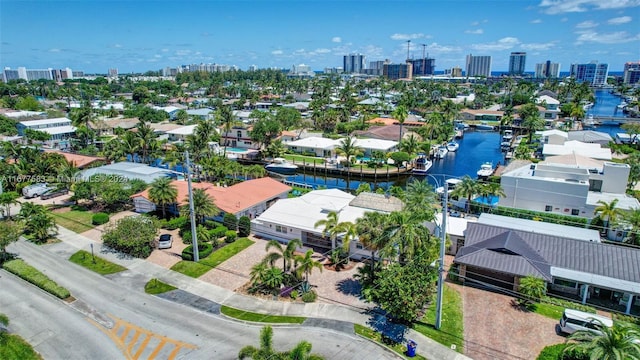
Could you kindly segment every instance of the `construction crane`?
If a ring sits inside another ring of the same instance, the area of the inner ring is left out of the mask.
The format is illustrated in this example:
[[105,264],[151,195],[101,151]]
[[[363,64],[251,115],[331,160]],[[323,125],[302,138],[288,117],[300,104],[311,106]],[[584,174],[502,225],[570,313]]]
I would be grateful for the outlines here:
[[422,70],[422,74],[423,76],[426,75],[426,58],[425,53],[427,45],[428,44],[421,44],[423,48],[423,53],[422,60],[423,58]]

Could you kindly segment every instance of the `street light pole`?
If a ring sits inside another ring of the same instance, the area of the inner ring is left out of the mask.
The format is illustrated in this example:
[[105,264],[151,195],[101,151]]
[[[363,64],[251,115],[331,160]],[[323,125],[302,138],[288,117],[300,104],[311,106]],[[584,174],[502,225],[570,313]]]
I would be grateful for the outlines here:
[[199,262],[199,252],[197,240],[197,236],[195,218],[195,212],[194,208],[192,188],[191,173],[189,155],[188,151],[185,151],[186,165],[188,184],[188,192],[190,215],[191,227],[193,250],[193,262]]
[[436,307],[436,314],[435,327],[438,331],[441,327],[442,317],[443,289],[444,277],[445,243],[446,245],[446,222],[448,210],[448,184],[445,179],[443,179],[444,185],[442,214],[441,235],[440,254],[438,274],[437,302]]

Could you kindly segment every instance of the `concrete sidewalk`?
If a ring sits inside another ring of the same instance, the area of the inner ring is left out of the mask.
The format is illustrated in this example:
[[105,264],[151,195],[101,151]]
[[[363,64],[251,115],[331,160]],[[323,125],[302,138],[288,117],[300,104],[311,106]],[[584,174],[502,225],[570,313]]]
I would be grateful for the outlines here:
[[57,238],[64,243],[48,245],[49,250],[67,257],[72,253],[74,248],[90,251],[92,246],[95,254],[105,259],[126,267],[131,273],[127,278],[140,282],[155,278],[172,285],[179,289],[219,304],[247,311],[266,314],[278,315],[299,316],[360,324],[394,334],[405,339],[412,339],[418,344],[417,353],[429,359],[456,360],[470,359],[415,331],[401,326],[390,324],[384,315],[367,313],[355,308],[341,305],[318,303],[295,303],[266,300],[239,294],[227,289],[190,277],[143,260],[135,258],[103,248],[102,244],[60,226]]

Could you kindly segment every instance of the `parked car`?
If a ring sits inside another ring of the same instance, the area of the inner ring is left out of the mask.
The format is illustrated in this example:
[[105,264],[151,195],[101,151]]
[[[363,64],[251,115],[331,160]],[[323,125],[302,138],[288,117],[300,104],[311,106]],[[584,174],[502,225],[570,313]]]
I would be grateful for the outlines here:
[[52,189],[45,183],[38,183],[30,185],[29,185],[23,188],[22,191],[23,196],[28,199],[28,198],[32,198],[37,197],[43,194]]
[[159,238],[157,244],[157,248],[160,249],[168,249],[172,247],[172,235],[170,234],[161,234]]
[[63,189],[52,189],[42,194],[40,197],[43,201],[49,199],[68,194],[69,190],[65,188],[61,188]]
[[565,309],[559,323],[559,328],[562,333],[569,334],[579,330],[587,330],[599,335],[603,333],[598,329],[603,326],[608,327],[613,327],[613,322],[611,318],[599,315],[571,309]]

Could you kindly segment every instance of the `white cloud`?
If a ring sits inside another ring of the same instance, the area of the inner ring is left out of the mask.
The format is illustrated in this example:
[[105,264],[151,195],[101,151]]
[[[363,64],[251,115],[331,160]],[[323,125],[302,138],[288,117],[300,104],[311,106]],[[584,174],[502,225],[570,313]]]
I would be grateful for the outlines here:
[[156,58],[162,58],[162,55],[159,55],[157,54],[153,56]]
[[544,12],[548,14],[556,14],[578,12],[584,12],[592,10],[619,9],[640,6],[640,0],[609,0],[605,1],[599,0],[542,0],[538,6],[544,8]]
[[441,45],[437,43],[433,42],[435,43],[429,44],[426,49],[430,52],[441,53],[446,53],[462,51],[460,47],[453,46]]
[[575,27],[581,29],[591,28],[599,26],[598,25],[598,23],[596,23],[590,20],[588,20],[577,24]]
[[604,44],[623,43],[640,40],[640,34],[632,35],[624,31],[617,32],[611,33],[605,33],[601,34],[591,30],[587,31],[577,32],[579,35],[576,41],[576,44],[582,44],[587,42],[591,42]]
[[521,44],[521,48],[524,50],[531,51],[544,51],[552,49],[556,44],[555,42],[551,42],[547,43],[539,43]]
[[607,20],[608,24],[614,25],[618,25],[627,23],[632,21],[632,18],[629,16],[624,16],[620,17],[614,18]]
[[169,49],[165,48],[161,49],[161,52],[169,52]]
[[176,50],[175,55],[180,56],[185,56],[190,54],[191,52],[191,50],[185,49],[179,49],[181,50]]
[[480,23],[479,21],[475,21],[470,24],[470,25],[474,26],[478,26]]
[[329,49],[323,48],[319,48],[314,51],[315,53],[320,54],[330,53],[332,51]]
[[535,20],[531,20],[530,23],[533,24],[537,24],[542,23],[542,20],[540,19],[533,19]]
[[508,50],[521,43],[518,39],[513,37],[506,37],[497,41],[497,42],[481,44],[474,44],[470,46],[475,50],[484,51],[495,51]]
[[270,53],[273,55],[282,55],[283,53],[283,51],[281,50],[275,50]]
[[477,29],[473,30],[466,30],[465,33],[470,34],[483,34],[483,29]]
[[335,37],[334,37],[330,40],[335,43],[340,43],[342,42],[342,38],[337,36]]
[[53,49],[49,49],[48,51],[54,53],[58,53],[62,51],[61,49],[57,48],[51,48]]
[[422,33],[403,34],[399,33],[395,33],[389,37],[393,40],[409,40],[422,38],[429,37]]

